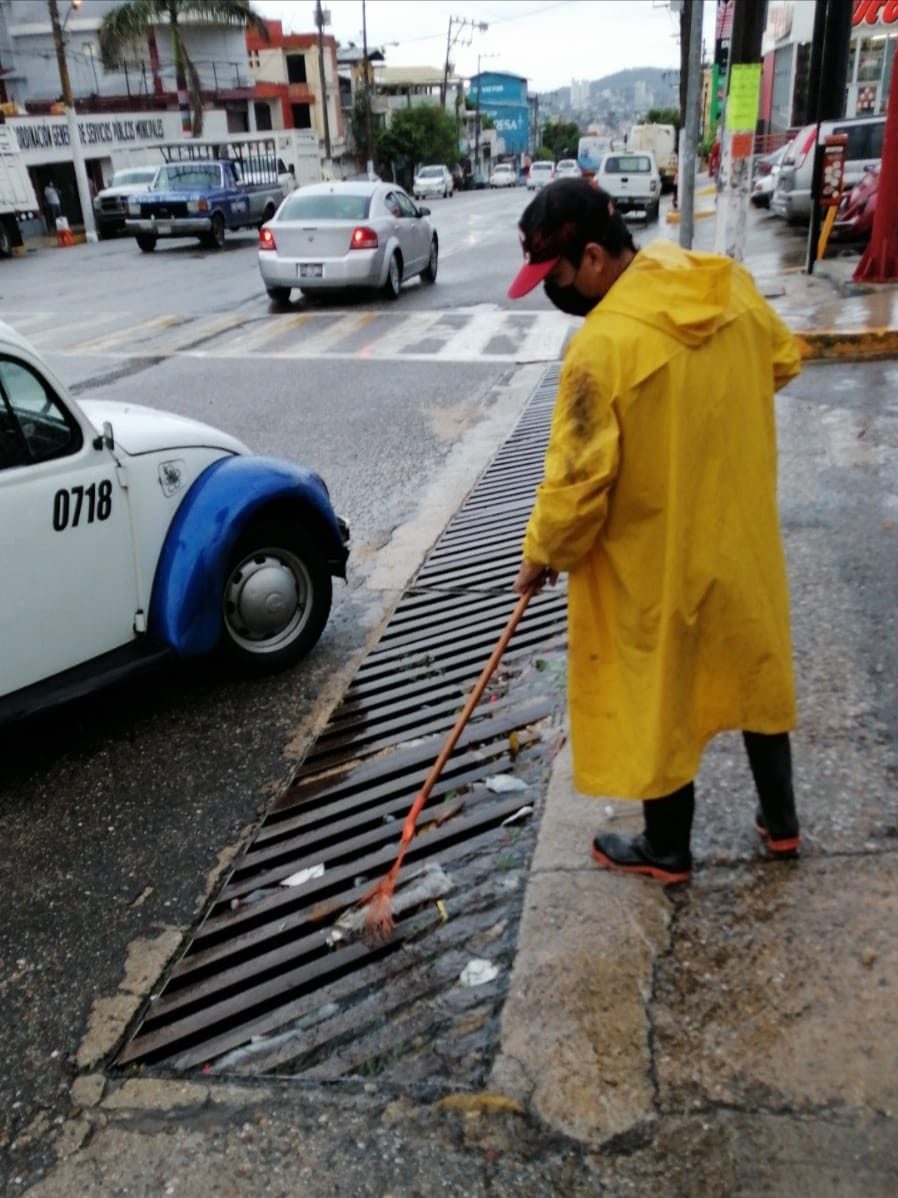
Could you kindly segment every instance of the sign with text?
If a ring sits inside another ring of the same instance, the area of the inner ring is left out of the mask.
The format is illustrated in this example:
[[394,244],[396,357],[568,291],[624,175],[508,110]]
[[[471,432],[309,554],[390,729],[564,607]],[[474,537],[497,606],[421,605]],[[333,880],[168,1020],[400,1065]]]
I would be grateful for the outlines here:
[[761,74],[761,64],[733,64],[730,71],[730,78],[726,104],[726,129],[730,131],[754,131],[758,117]]
[[826,136],[823,145],[823,153],[820,188],[820,204],[824,207],[838,206],[842,198],[844,178],[844,169],[848,138],[845,134]]
[[[181,135],[179,114],[175,112],[162,112],[76,115],[76,123],[84,158],[108,157],[117,152],[133,151],[141,148],[150,149],[160,142],[179,140]],[[6,124],[13,132],[27,166],[67,161],[73,158],[68,118],[64,116],[47,116],[7,117]],[[226,114],[212,109],[204,113],[204,137],[218,138],[227,135]]]

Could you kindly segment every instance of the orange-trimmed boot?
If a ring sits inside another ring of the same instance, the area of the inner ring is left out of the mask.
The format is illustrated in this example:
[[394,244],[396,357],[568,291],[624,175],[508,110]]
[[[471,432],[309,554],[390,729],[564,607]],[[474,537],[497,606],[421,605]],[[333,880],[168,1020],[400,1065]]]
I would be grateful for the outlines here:
[[600,833],[594,838],[591,854],[600,865],[613,870],[646,876],[666,884],[686,882],[691,879],[692,863],[690,852],[658,854],[652,849],[644,831],[631,839],[614,833]]
[[798,857],[800,838],[799,826],[792,810],[792,820],[785,820],[781,825],[773,825],[769,827],[763,811],[759,805],[755,817],[755,826],[767,849],[775,857],[787,859]]

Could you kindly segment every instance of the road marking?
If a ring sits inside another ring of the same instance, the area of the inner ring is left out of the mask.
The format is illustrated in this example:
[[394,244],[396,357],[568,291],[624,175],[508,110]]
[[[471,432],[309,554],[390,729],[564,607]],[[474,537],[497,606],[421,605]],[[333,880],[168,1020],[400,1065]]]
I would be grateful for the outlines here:
[[[519,363],[559,360],[566,341],[579,322],[554,311],[520,312],[485,304],[481,307],[407,312],[378,308],[355,312],[338,309],[313,310],[248,318],[245,310],[196,319],[168,313],[114,329],[85,341],[73,336],[86,323],[95,328],[97,321],[76,321],[40,330],[40,340],[57,352],[78,355],[101,355],[115,358],[196,357],[207,359],[259,358],[276,360],[307,359],[470,362],[475,361]],[[31,321],[43,321],[43,314],[32,313]]]
[[[161,330],[166,330],[183,323],[183,318],[173,315],[163,314],[114,331],[85,342],[80,342],[72,351],[80,355],[109,352],[124,340],[139,340]],[[141,344],[139,348],[140,355],[152,354],[152,350]],[[139,356],[132,351],[121,356]]]

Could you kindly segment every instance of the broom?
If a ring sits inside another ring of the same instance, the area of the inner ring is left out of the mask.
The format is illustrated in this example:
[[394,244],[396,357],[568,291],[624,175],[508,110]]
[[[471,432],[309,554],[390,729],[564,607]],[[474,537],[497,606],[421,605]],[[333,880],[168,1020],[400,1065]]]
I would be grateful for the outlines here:
[[366,929],[372,940],[385,940],[394,928],[392,901],[398,875],[408,846],[414,836],[417,819],[429,795],[500,660],[532,596],[539,587],[535,587],[521,595],[489,659],[469,696],[446,741],[406,816],[403,826],[398,854],[389,872],[368,892],[357,901],[360,906],[367,904]]

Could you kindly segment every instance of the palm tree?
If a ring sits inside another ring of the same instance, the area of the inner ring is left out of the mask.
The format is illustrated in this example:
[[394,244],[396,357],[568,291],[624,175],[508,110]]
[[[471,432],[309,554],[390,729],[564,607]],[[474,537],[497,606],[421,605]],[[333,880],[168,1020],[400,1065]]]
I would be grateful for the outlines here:
[[104,68],[116,70],[130,48],[139,44],[152,30],[154,26],[168,23],[176,72],[176,81],[183,132],[188,135],[201,135],[203,117],[199,75],[187,52],[181,33],[181,25],[186,22],[238,26],[243,28],[254,27],[267,41],[268,31],[264,19],[254,11],[250,0],[126,0],[104,15],[99,32],[99,44]]

